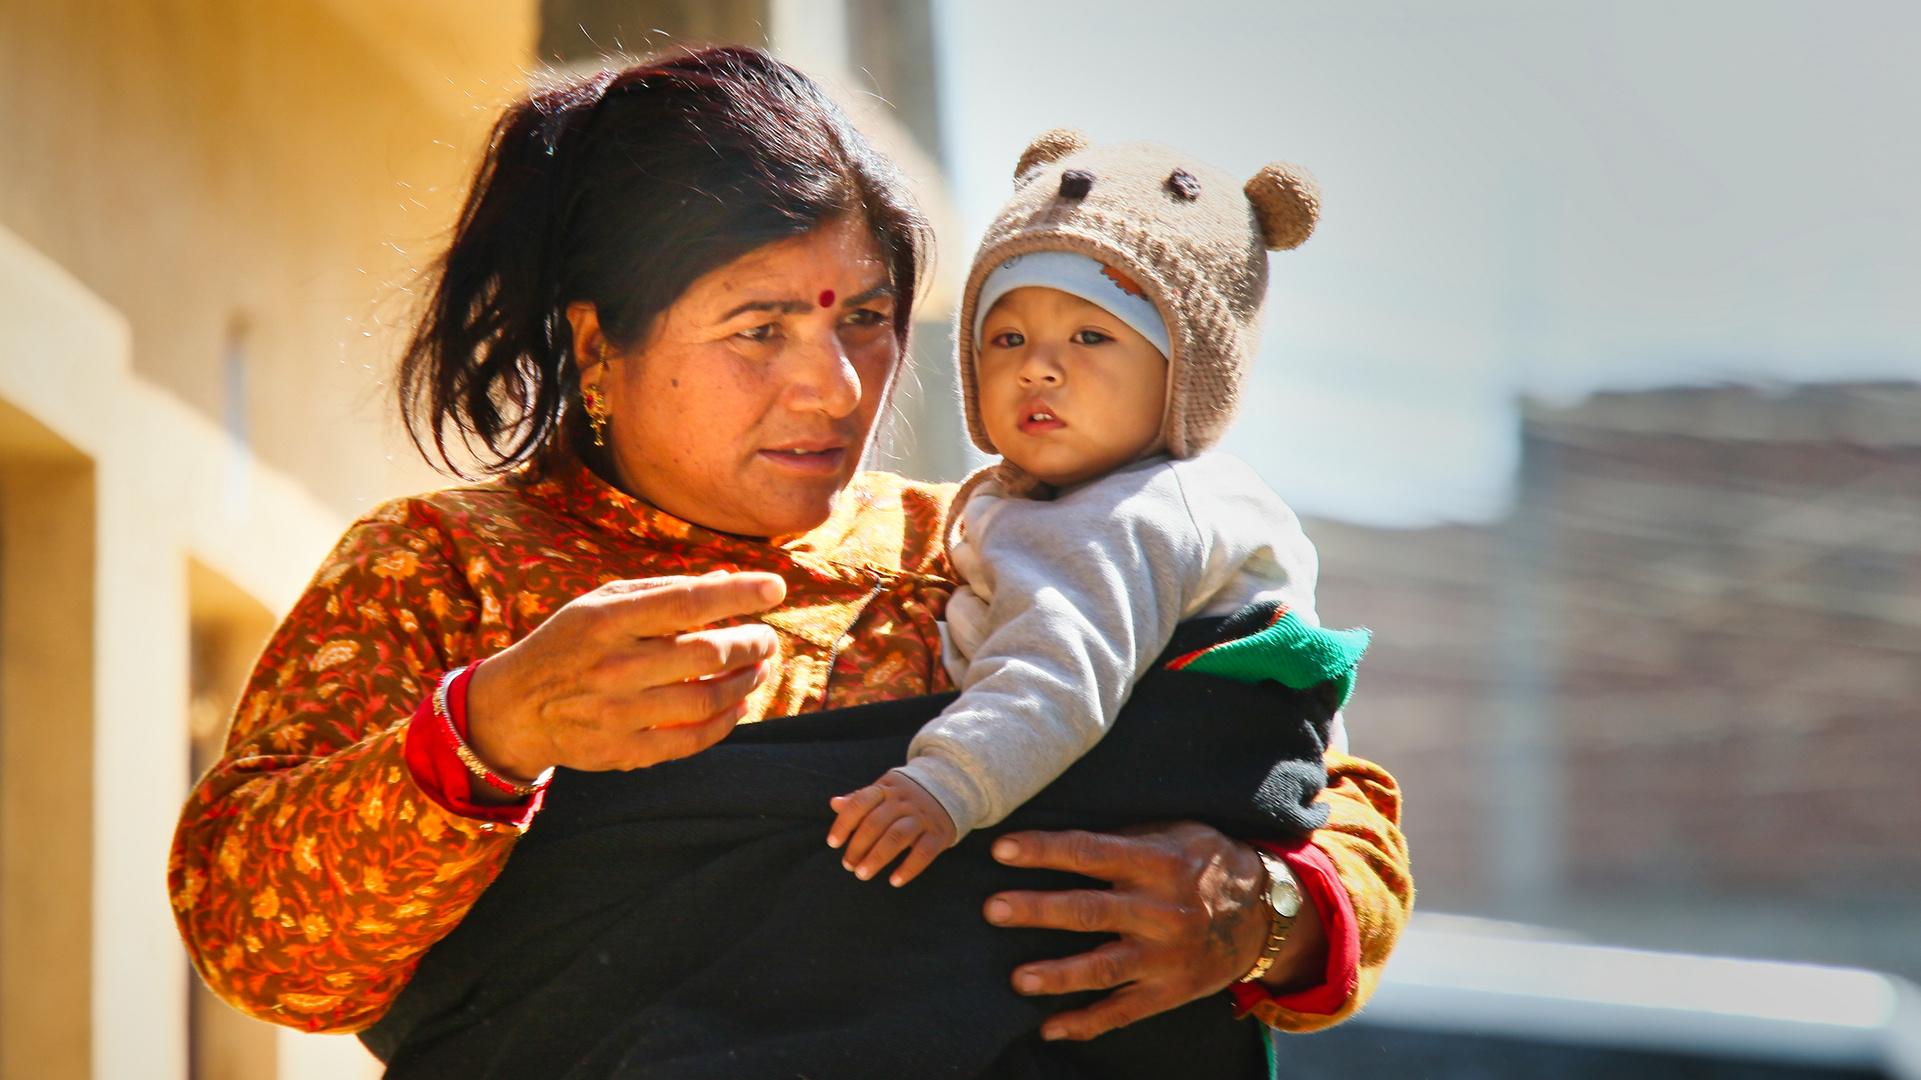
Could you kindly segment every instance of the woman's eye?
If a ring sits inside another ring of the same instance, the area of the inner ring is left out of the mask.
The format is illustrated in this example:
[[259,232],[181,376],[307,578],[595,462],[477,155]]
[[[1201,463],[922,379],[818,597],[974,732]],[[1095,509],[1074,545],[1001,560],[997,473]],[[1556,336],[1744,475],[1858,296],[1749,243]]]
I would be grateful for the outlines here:
[[845,325],[863,328],[871,328],[886,325],[892,318],[886,313],[870,309],[855,309],[844,321]]
[[1097,330],[1084,329],[1079,331],[1070,339],[1074,344],[1085,345],[1098,345],[1115,339]]
[[773,339],[777,335],[778,325],[774,323],[758,325],[742,331],[737,335],[753,342],[765,342]]
[[1025,344],[1024,335],[1013,331],[1007,331],[993,337],[990,341],[991,346],[1006,349],[1016,348]]

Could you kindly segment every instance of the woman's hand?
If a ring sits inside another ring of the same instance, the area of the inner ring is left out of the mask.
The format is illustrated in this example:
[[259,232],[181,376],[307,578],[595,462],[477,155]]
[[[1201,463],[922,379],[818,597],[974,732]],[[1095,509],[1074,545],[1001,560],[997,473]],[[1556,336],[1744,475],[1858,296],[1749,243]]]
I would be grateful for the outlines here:
[[474,674],[468,693],[469,739],[477,756],[498,772],[528,783],[551,765],[589,771],[638,768],[695,754],[724,738],[746,711],[746,697],[768,677],[777,645],[774,630],[759,624],[708,630],[697,629],[718,620],[773,608],[785,598],[785,584],[777,574],[714,572],[703,576],[614,581],[570,602],[529,635],[487,661]]
[[[1119,988],[1091,1006],[1054,1015],[1041,1026],[1043,1038],[1085,1040],[1216,992],[1243,977],[1260,957],[1271,930],[1260,894],[1266,874],[1254,849],[1204,825],[1188,822],[1120,835],[1076,831],[1012,833],[994,842],[993,857],[1007,865],[1070,871],[1113,883],[1112,889],[998,893],[986,901],[985,918],[996,925],[1118,933],[1122,938],[1076,956],[1021,965],[1011,976],[1015,991],[1030,996]],[[1318,985],[1325,969],[1327,948],[1323,926],[1310,898],[1305,898],[1292,931],[1262,984],[1280,992]]]

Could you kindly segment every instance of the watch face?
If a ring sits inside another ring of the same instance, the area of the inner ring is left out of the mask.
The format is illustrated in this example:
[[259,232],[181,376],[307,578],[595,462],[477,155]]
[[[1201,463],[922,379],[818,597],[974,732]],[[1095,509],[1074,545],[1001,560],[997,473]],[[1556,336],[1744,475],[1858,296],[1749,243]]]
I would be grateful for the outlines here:
[[1269,886],[1269,899],[1276,913],[1286,918],[1293,918],[1302,907],[1302,895],[1291,873],[1285,876],[1271,875]]

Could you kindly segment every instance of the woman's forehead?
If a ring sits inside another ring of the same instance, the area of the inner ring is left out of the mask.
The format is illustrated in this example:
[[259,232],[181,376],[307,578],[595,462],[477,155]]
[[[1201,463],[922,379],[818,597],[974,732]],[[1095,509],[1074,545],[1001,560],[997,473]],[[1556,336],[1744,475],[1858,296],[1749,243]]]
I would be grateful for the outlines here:
[[773,307],[789,314],[824,304],[865,303],[891,295],[891,275],[872,237],[862,228],[847,230],[825,226],[804,235],[772,243],[749,252],[700,278],[688,292],[688,299],[727,314],[747,304],[756,309]]

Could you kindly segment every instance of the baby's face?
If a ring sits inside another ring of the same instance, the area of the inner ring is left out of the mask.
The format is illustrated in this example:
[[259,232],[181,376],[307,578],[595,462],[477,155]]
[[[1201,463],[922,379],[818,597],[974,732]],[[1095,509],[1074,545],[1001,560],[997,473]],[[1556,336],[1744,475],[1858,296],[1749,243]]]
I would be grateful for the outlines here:
[[977,375],[983,421],[995,446],[1010,460],[1043,481],[1059,487],[1096,477],[1136,458],[1157,440],[1166,406],[1167,360],[1152,343],[1100,306],[1052,288],[1026,287],[1008,293],[992,307],[983,325]]

